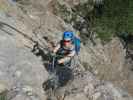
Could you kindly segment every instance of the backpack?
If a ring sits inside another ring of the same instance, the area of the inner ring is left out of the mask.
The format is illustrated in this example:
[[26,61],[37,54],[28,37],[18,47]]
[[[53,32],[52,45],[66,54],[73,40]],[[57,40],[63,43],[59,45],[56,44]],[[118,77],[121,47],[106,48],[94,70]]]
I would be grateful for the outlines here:
[[75,50],[77,55],[79,54],[80,50],[80,45],[81,43],[79,35],[78,37],[75,35],[74,34],[73,42],[75,46]]

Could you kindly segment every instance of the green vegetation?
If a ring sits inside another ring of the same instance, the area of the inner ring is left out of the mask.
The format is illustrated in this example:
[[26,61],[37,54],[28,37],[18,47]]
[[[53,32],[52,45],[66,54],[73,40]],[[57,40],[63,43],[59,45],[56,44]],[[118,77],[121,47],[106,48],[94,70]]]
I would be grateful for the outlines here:
[[97,32],[98,36],[103,40],[110,40],[112,37],[122,33],[125,32],[129,34],[132,34],[133,32],[133,0],[105,0],[105,2],[102,9],[103,10],[103,14],[99,16],[98,17],[96,13],[95,15],[96,15],[93,26],[94,28]]
[[[133,34],[133,0],[104,0],[104,3],[99,4],[95,5],[95,4],[91,2],[87,2],[84,4],[80,4],[74,7],[69,9],[65,5],[61,5],[59,4],[56,10],[57,10],[57,13],[63,18],[65,22],[72,24],[73,24],[73,27],[81,32],[84,36],[88,38],[90,32],[90,28],[91,30],[96,32],[98,37],[102,40],[106,42],[112,39],[112,37],[119,36],[123,35],[123,33],[129,34]],[[83,24],[82,21],[77,21],[77,20],[79,16],[85,20],[85,24],[84,22]],[[81,30],[86,28],[87,32],[85,33]],[[82,24],[82,29],[78,27]]]
[[5,92],[0,93],[0,100],[7,100],[7,91],[3,91]]
[[[84,41],[85,41],[89,38],[90,34],[89,36],[90,31],[89,29],[90,25],[89,18],[90,20],[89,16],[92,16],[91,12],[93,9],[93,7],[92,2],[88,2],[84,4],[80,4],[75,6],[71,8],[72,7],[67,7],[67,6],[63,4],[64,5],[57,3],[56,7],[55,5],[56,12],[57,13],[55,14],[60,15],[61,18],[64,19],[65,22],[70,24],[74,26],[73,27],[77,30],[80,31],[81,35],[81,39]],[[83,29],[87,31],[82,31]]]

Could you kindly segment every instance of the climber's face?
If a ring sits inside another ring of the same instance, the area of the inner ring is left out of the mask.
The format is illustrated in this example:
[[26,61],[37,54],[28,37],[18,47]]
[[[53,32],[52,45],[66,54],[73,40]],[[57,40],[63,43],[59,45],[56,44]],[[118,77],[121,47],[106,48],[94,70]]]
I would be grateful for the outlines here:
[[71,45],[71,41],[69,40],[64,40],[63,42],[64,46],[69,47]]

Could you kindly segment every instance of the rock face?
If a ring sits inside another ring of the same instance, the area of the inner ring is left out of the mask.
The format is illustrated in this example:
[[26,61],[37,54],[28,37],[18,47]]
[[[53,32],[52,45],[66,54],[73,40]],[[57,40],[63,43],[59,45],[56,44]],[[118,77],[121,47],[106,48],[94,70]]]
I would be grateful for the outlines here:
[[[88,65],[94,69],[95,74],[102,76],[103,74],[103,79],[110,80],[118,80],[118,77],[122,77],[120,75],[121,71],[123,73],[124,66],[125,60],[125,54],[126,56],[125,50],[124,50],[122,45],[118,38],[116,38],[114,39],[109,43],[103,46],[103,45],[99,43],[101,42],[96,42],[97,44],[96,46],[92,46],[92,44],[87,44],[87,47],[84,49],[82,50],[87,50],[82,52],[84,53],[81,53],[82,62],[84,62],[88,63]],[[117,71],[116,69],[117,67]],[[86,55],[88,56],[85,56]]]
[[129,96],[128,93],[125,92],[118,88],[117,88],[110,83],[109,82],[101,81],[95,78],[92,73],[85,71],[87,72],[82,72],[82,76],[81,74],[76,76],[74,80],[64,87],[57,90],[57,91],[54,93],[58,95],[62,93],[63,94],[64,92],[65,96],[65,100],[89,100],[87,99],[92,100],[132,100],[132,97]]
[[[47,100],[46,97],[50,97],[54,100],[115,100],[133,100],[133,99],[128,93],[121,89],[116,86],[124,86],[125,79],[127,81],[128,74],[128,70],[125,66],[125,51],[121,43],[118,38],[114,38],[109,44],[103,45],[99,39],[95,39],[96,46],[94,46],[91,41],[87,38],[83,41],[86,45],[82,45],[80,57],[80,64],[84,70],[80,71],[68,84],[52,92],[56,92],[50,95],[47,91],[43,91],[42,84],[47,80],[49,75],[45,68],[41,59],[30,52],[31,48],[34,43],[29,39],[31,38],[43,45],[44,45],[44,48],[48,46],[46,39],[42,37],[48,37],[52,41],[56,42],[61,38],[63,30],[71,30],[75,31],[72,26],[68,24],[62,19],[60,15],[57,15],[55,9],[56,3],[65,4],[70,11],[70,8],[75,5],[87,3],[87,0],[41,0],[38,2],[35,0],[7,0],[6,2],[9,8],[5,13],[4,11],[0,12],[0,92],[7,91],[7,98],[10,100]],[[86,38],[86,34],[81,34]],[[90,8],[94,8],[93,7],[89,5]],[[6,23],[7,25],[3,24],[2,22]],[[111,82],[115,83],[114,86]],[[108,80],[106,81],[102,80]]]
[[[43,82],[44,82],[47,80],[48,74],[44,68],[42,64],[28,49],[20,47],[17,47],[17,40],[10,35],[5,31],[1,29],[0,30],[0,91],[2,92],[7,90],[8,91],[9,91],[8,99],[11,100],[43,100],[41,99],[45,98],[44,93],[42,86]],[[2,29],[2,26],[1,27]]]

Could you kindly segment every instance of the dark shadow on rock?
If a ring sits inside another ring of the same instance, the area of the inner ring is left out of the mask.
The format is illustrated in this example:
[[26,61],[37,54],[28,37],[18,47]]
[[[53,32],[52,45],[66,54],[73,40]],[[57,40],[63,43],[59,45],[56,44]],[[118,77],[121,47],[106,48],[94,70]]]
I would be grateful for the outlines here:
[[32,50],[31,51],[32,53],[38,57],[41,57],[43,64],[46,70],[49,72],[50,69],[49,68],[51,57],[49,52],[45,53],[44,50],[39,47],[39,46],[37,41],[35,45],[34,45]]
[[[132,34],[124,33],[120,33],[122,34],[118,34],[118,36],[121,40],[122,43],[124,47],[125,50],[126,48],[126,58],[131,58],[133,61],[133,35]],[[131,46],[131,47],[130,48],[130,46]]]
[[33,53],[38,57],[41,56],[43,61],[44,59],[45,61],[46,56],[45,58],[46,55],[43,50],[43,49],[40,48],[38,42],[36,42],[35,45],[34,45],[32,50],[30,51]]

